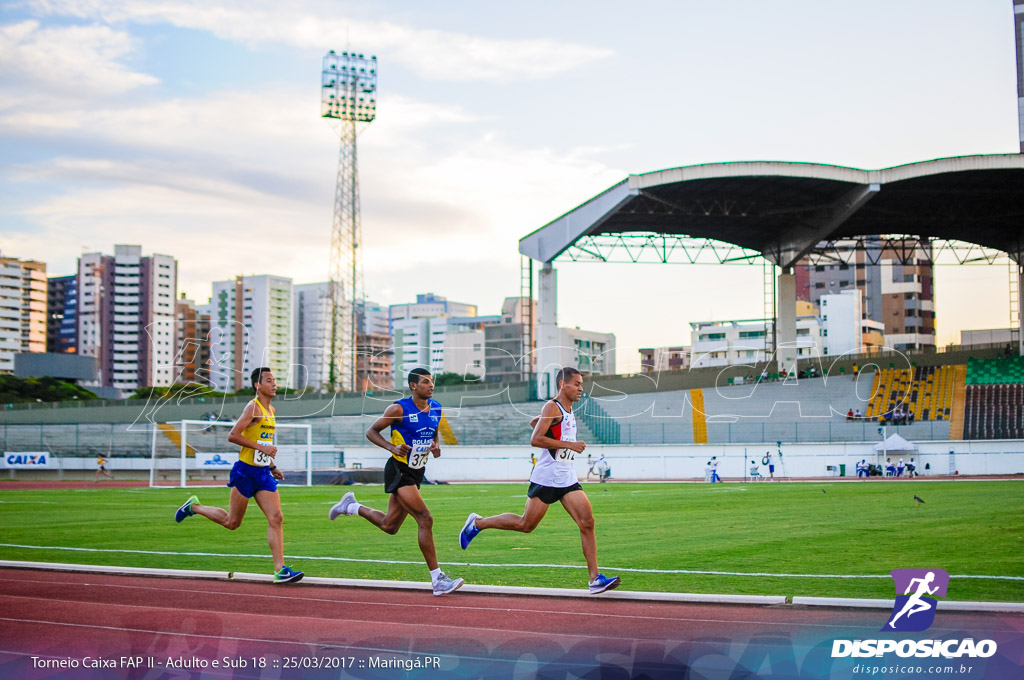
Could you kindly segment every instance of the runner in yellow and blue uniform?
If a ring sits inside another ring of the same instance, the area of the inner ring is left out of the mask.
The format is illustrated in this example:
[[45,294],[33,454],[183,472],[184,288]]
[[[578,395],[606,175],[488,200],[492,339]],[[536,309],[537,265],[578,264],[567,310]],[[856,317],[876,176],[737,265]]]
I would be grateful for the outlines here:
[[268,520],[268,541],[274,561],[274,583],[293,583],[302,579],[303,572],[293,570],[284,564],[283,545],[283,516],[276,482],[284,479],[284,475],[273,463],[278,450],[275,444],[276,414],[271,402],[276,394],[276,383],[270,368],[262,367],[254,370],[251,375],[251,382],[257,397],[249,402],[228,436],[228,441],[241,447],[239,459],[232,468],[227,486],[232,487],[228,510],[199,504],[197,496],[192,496],[176,511],[175,520],[180,523],[186,518],[198,514],[232,531],[241,525],[250,499],[254,498]]
[[[419,546],[430,571],[434,596],[440,596],[455,591],[465,583],[463,579],[453,579],[444,574],[438,565],[432,531],[432,517],[419,491],[428,458],[441,456],[438,430],[442,415],[441,405],[431,398],[434,386],[429,370],[417,368],[410,372],[408,380],[412,395],[391,404],[366,432],[367,439],[391,454],[385,465],[385,490],[390,496],[387,513],[359,504],[352,492],[348,492],[329,510],[329,519],[333,520],[342,515],[360,515],[388,534],[396,534],[407,516],[411,514],[418,524],[418,538]],[[390,441],[385,439],[381,433],[386,427],[391,429]]]

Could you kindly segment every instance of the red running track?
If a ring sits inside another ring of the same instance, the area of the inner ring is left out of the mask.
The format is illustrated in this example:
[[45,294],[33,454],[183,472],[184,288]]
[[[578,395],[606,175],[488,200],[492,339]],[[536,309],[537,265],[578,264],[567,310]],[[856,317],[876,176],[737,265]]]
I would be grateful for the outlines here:
[[[276,669],[293,657],[301,663],[330,656],[353,660],[357,668],[321,676],[298,670],[263,677],[406,677],[394,669],[374,675],[365,666],[373,660],[437,655],[443,673],[418,677],[511,677],[521,665],[629,664],[628,678],[643,664],[676,671],[700,649],[723,658],[739,657],[751,640],[781,649],[830,643],[834,637],[876,638],[888,611],[694,604],[593,599],[481,595],[458,592],[440,599],[422,591],[267,584],[0,569],[0,677],[14,677],[9,670],[29,668],[31,654],[44,658],[117,658],[128,656],[180,659],[262,659]],[[975,637],[1020,636],[1024,628],[1024,617],[944,612],[927,635],[937,637],[970,631]],[[194,671],[189,677],[261,678],[252,660],[247,669]],[[101,677],[152,678],[167,670],[139,672],[122,667]],[[36,670],[32,677],[70,677]],[[662,677],[650,669],[647,677]]]

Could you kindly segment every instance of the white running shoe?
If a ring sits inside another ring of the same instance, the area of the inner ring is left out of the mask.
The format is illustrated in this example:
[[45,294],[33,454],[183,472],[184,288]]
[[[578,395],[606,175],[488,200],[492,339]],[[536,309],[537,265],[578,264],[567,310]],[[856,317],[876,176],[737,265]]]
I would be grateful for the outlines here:
[[453,592],[461,587],[465,583],[463,578],[453,579],[442,572],[433,584],[433,592],[434,596],[442,596]]
[[329,519],[333,521],[340,515],[348,514],[348,510],[356,501],[355,497],[353,492],[346,492],[340,500],[339,502],[332,506],[329,512]]

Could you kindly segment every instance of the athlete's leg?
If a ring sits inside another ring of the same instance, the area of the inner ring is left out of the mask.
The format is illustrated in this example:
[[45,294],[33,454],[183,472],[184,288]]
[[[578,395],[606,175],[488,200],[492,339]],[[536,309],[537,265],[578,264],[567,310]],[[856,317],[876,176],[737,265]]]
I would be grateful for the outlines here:
[[368,507],[364,505],[360,505],[358,514],[369,521],[383,531],[389,534],[393,535],[397,533],[404,521],[408,513],[398,500],[395,494],[390,494],[387,513],[382,512]]
[[595,522],[590,502],[584,491],[576,490],[565,495],[561,500],[564,508],[577,524],[580,530],[582,549],[587,565],[591,581],[599,574],[596,550]]
[[249,500],[233,486],[231,490],[228,512],[219,507],[202,505],[197,502],[192,504],[191,508],[194,513],[205,517],[221,525],[230,530],[234,530],[239,527],[245,514]]
[[392,496],[404,509],[407,513],[413,516],[418,526],[418,543],[429,569],[433,571],[438,568],[435,546],[432,533],[433,518],[421,496],[418,488],[414,485],[407,485],[399,488]]
[[477,519],[475,523],[478,529],[498,529],[530,533],[535,529],[545,515],[549,506],[538,498],[528,498],[525,507],[523,515],[517,515],[513,513],[505,513],[495,516]]
[[263,489],[256,492],[254,499],[267,518],[268,522],[267,538],[274,562],[274,572],[279,571],[284,566],[283,543],[283,515],[281,509],[279,494],[277,491],[271,491]]

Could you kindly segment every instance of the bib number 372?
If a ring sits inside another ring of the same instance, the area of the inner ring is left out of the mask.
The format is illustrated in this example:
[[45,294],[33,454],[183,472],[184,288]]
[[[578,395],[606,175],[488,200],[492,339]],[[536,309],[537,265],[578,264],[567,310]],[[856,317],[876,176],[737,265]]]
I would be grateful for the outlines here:
[[556,461],[565,461],[569,462],[574,461],[575,455],[575,451],[568,449],[558,449],[556,456]]

